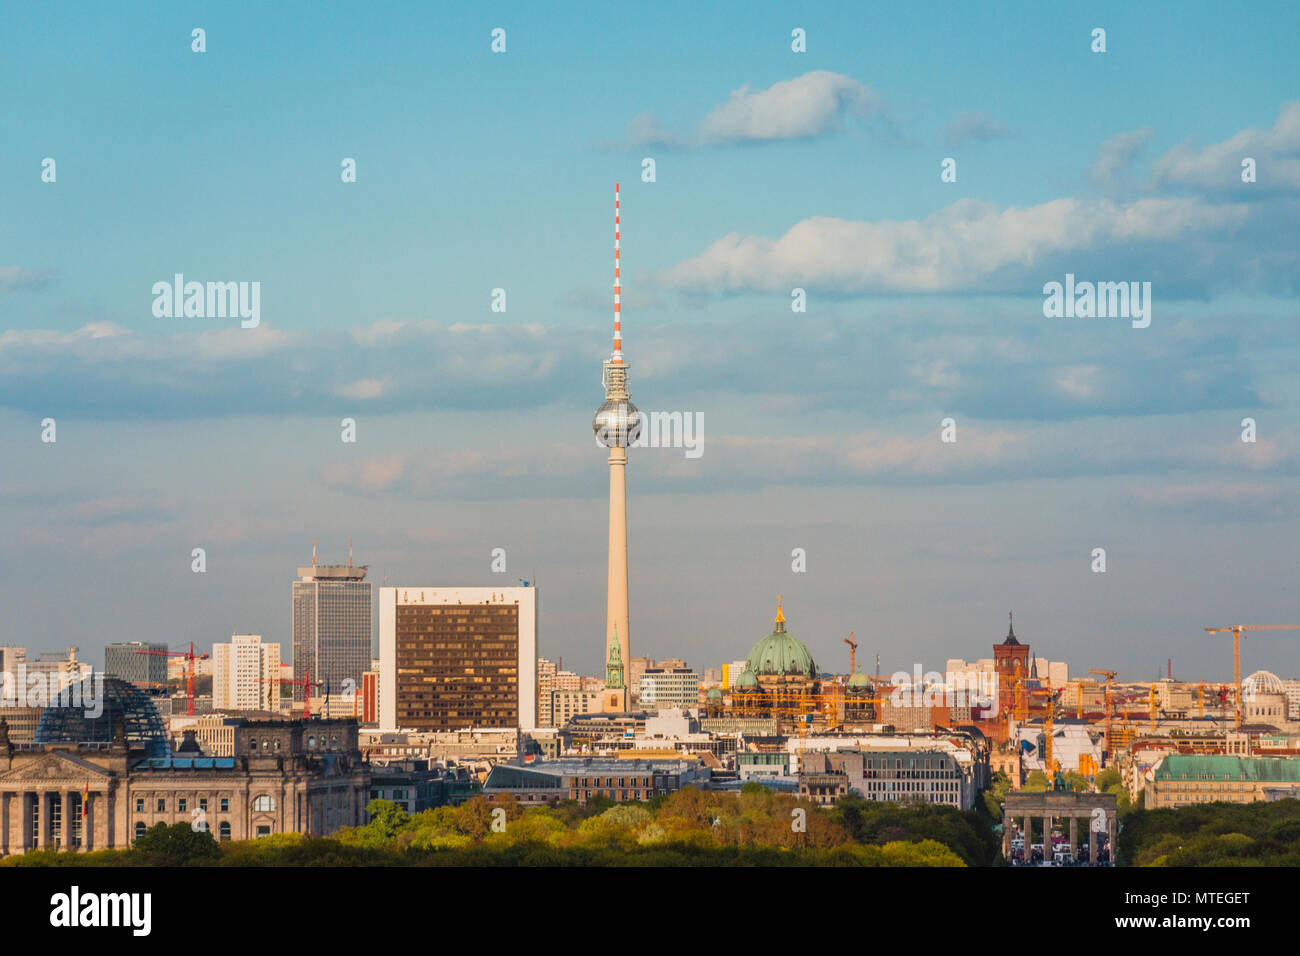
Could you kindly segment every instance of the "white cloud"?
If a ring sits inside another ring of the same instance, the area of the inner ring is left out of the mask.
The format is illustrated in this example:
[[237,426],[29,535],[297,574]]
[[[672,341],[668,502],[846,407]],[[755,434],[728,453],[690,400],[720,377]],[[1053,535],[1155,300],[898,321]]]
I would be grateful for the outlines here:
[[54,275],[53,270],[37,271],[25,269],[19,266],[0,266],[0,291],[7,291],[39,288],[47,284]]
[[1119,133],[1102,142],[1098,148],[1097,156],[1090,170],[1090,179],[1102,185],[1115,185],[1125,182],[1134,159],[1155,133],[1149,125],[1138,129]]
[[348,398],[361,400],[377,398],[384,394],[387,389],[387,381],[380,379],[362,379],[339,386],[335,390],[335,394]]
[[819,70],[776,84],[765,90],[753,91],[746,85],[732,92],[728,100],[711,111],[701,124],[700,137],[705,142],[735,144],[814,137],[836,129],[842,116],[846,114],[867,118],[880,112],[883,108],[877,96],[861,83],[841,74]]
[[1282,104],[1272,129],[1243,129],[1226,141],[1199,147],[1186,140],[1154,161],[1153,168],[1155,184],[1170,186],[1191,186],[1211,190],[1235,189],[1241,186],[1242,159],[1251,156],[1257,163],[1258,186],[1263,188],[1300,189],[1300,100]]
[[960,114],[949,123],[945,130],[944,139],[948,145],[956,146],[969,141],[986,141],[1006,135],[1009,130],[1005,124],[985,112],[973,111]]
[[732,233],[659,274],[664,285],[689,293],[714,294],[747,291],[785,291],[800,285],[847,294],[882,292],[946,292],[998,288],[988,281],[1001,270],[1025,270],[1052,255],[1089,251],[1110,245],[1138,242],[1162,242],[1207,234],[1243,223],[1251,213],[1245,204],[1210,205],[1196,198],[1167,198],[1118,204],[1107,200],[1060,199],[1034,206],[999,208],[993,203],[964,198],[921,220],[864,222],[821,217],[799,221],[778,239]]

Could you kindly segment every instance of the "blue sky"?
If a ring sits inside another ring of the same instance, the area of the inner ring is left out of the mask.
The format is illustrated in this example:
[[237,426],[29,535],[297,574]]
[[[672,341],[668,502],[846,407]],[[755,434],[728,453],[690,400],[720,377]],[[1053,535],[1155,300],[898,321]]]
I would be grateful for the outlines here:
[[[287,641],[290,580],[314,536],[336,558],[348,542],[390,583],[491,584],[490,548],[507,547],[510,572],[542,582],[542,651],[594,672],[602,648],[605,465],[587,432],[609,334],[611,184],[623,183],[625,327],[634,399],[642,408],[703,412],[706,454],[634,449],[629,477],[634,651],[708,666],[739,657],[768,629],[775,594],[823,667],[844,670],[840,640],[851,629],[888,669],[985,654],[1014,606],[1023,636],[1050,656],[1147,678],[1170,655],[1184,675],[1219,679],[1227,656],[1199,629],[1223,623],[1296,623],[1297,263],[1300,241],[1300,75],[1292,51],[1300,14],[1294,4],[1108,4],[1077,11],[1044,4],[784,5],[431,5],[6,5],[0,71],[6,97],[0,153],[0,430],[9,451],[0,467],[2,639],[42,650],[133,638],[207,644],[244,630]],[[1041,287],[1070,271],[1083,279],[1153,283],[1152,324],[1043,318]],[[151,286],[179,271],[191,279],[261,282],[263,323],[153,317]],[[1257,639],[1246,663],[1294,674],[1300,653],[1286,638]],[[207,547],[209,572],[190,574],[190,548]],[[939,444],[939,419],[957,419],[958,443]],[[342,417],[358,419],[358,443],[339,442]],[[1090,573],[1092,548],[1108,548],[1107,574]],[[1257,160],[1258,181],[1240,182],[1240,156]],[[45,416],[58,420],[58,443],[38,441]],[[808,573],[790,572],[793,547],[808,549]],[[808,290],[808,312],[790,312],[792,287]],[[1258,419],[1259,442],[1239,441],[1245,416]],[[357,159],[358,182],[339,182],[342,158]],[[207,53],[190,52],[191,28],[207,30]],[[957,183],[939,181],[943,158],[957,159]],[[807,30],[807,53],[790,51],[792,28]],[[57,183],[40,181],[42,158],[57,160]],[[507,52],[490,52],[492,28],[507,30]],[[1090,52],[1092,28],[1107,30],[1107,52]],[[507,312],[489,311],[496,287],[507,289]],[[656,160],[656,182],[641,182],[642,158]]]

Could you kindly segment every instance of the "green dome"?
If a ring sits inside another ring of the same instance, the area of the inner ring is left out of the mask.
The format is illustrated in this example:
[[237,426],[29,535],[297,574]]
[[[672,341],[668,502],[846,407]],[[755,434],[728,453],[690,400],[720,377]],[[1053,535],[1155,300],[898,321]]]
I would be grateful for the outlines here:
[[747,667],[742,670],[737,679],[736,684],[737,689],[752,689],[758,686],[755,673]]
[[818,671],[810,653],[804,644],[785,630],[785,619],[779,602],[774,631],[755,645],[747,658],[746,671],[758,675],[772,675],[781,676],[794,675],[817,678]]
[[851,675],[848,681],[848,689],[852,691],[864,691],[870,688],[870,680],[866,675],[859,671]]
[[715,687],[708,690],[706,696],[707,700],[721,700],[723,696],[722,691],[718,688]]

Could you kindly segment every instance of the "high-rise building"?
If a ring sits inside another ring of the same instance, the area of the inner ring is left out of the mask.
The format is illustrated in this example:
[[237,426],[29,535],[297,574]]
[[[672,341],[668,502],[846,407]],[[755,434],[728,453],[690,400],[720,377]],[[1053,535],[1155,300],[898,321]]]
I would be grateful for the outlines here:
[[[337,697],[360,690],[362,674],[370,668],[373,657],[372,597],[373,585],[365,580],[368,567],[348,565],[316,565],[314,544],[312,566],[298,568],[301,580],[293,582],[293,674],[296,681],[310,680],[313,700],[326,695]],[[293,684],[294,702],[304,701],[305,685]]]
[[536,588],[531,586],[503,588],[436,588],[386,587],[380,589],[380,641],[379,724],[385,730],[439,731],[475,728],[533,728],[537,727]]
[[138,685],[162,685],[168,682],[168,648],[167,644],[133,641],[108,644],[105,648],[104,674],[108,677],[117,677]]
[[276,643],[263,644],[260,635],[233,635],[229,643],[213,643],[213,710],[255,710],[278,711],[280,703],[280,645]]
[[699,675],[686,667],[648,667],[641,678],[639,698],[642,706],[651,707],[675,706],[680,707],[694,707],[698,705],[699,691]]
[[[620,213],[619,188],[616,183],[614,246],[615,262],[613,347],[610,359],[604,362],[602,381],[605,391],[605,401],[598,407],[593,420],[593,429],[600,444],[609,449],[609,523],[607,609],[605,631],[606,693],[604,697],[604,711],[627,711],[629,703],[622,671],[630,660],[628,589],[628,564],[626,522],[626,477],[627,449],[640,435],[640,420],[638,411],[631,401],[628,389],[628,373],[630,366],[624,363],[621,342]],[[612,699],[621,690],[621,705]],[[613,678],[615,669],[618,673],[617,687]]]

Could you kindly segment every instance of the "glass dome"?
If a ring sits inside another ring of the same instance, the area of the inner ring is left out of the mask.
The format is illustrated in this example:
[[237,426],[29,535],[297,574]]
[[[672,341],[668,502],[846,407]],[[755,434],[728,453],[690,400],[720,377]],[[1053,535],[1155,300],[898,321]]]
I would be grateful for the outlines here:
[[154,705],[147,695],[133,684],[115,677],[87,678],[78,688],[71,691],[71,699],[83,702],[76,705],[61,706],[56,702],[47,707],[42,714],[33,739],[36,744],[64,743],[71,744],[112,744],[117,727],[122,726],[128,744],[145,747],[149,758],[167,758],[170,754],[170,744],[166,726]]

